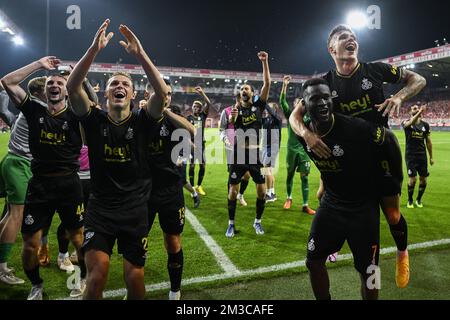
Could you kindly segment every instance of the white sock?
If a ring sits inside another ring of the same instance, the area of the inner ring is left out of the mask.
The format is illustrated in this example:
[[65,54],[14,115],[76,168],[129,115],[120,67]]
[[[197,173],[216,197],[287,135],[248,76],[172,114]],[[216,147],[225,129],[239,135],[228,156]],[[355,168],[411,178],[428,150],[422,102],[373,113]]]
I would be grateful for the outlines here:
[[291,195],[287,197],[288,200],[292,200],[292,195]]
[[275,192],[274,188],[271,188],[271,194],[275,194]]
[[234,225],[234,220],[229,220],[229,225]]
[[64,259],[69,257],[69,256],[68,252],[64,253],[59,252],[58,258],[62,260],[64,260]]
[[243,196],[243,195],[239,193],[237,196],[237,199],[241,199]]
[[261,223],[261,219],[255,219],[255,224],[258,223],[260,224]]
[[3,262],[5,263],[0,263],[0,272],[3,272],[7,270],[7,262]]

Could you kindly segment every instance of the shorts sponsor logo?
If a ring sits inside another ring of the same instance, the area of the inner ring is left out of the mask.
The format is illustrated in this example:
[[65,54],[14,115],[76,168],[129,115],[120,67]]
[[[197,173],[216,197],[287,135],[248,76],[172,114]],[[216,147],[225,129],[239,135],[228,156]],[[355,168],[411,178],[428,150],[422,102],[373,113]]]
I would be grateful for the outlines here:
[[342,157],[344,155],[344,151],[339,145],[335,145],[333,150],[332,152],[335,157]]
[[408,169],[408,175],[412,175],[412,170],[410,169]]
[[308,246],[308,251],[312,251],[311,252],[315,250],[315,243],[313,238],[309,241]]
[[365,77],[362,81],[362,89],[368,91],[366,90],[370,90],[373,86],[372,82],[366,78]]
[[232,180],[233,179],[236,179],[237,177],[237,175],[234,171],[231,175]]
[[32,225],[34,222],[34,220],[32,216],[31,215],[27,215],[25,219],[25,224],[28,225]]

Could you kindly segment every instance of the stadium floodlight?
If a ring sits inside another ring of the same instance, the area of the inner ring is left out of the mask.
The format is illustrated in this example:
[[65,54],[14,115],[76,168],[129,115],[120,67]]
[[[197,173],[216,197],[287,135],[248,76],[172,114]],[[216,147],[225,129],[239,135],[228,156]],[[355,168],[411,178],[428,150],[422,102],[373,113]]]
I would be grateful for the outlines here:
[[414,69],[415,68],[415,64],[410,64],[409,67],[410,69]]
[[364,12],[360,11],[351,11],[347,16],[347,24],[353,28],[356,29],[361,29],[367,26],[368,20],[367,16]]
[[21,46],[24,45],[25,41],[24,40],[21,36],[15,36],[12,38],[12,42],[13,41],[15,45]]

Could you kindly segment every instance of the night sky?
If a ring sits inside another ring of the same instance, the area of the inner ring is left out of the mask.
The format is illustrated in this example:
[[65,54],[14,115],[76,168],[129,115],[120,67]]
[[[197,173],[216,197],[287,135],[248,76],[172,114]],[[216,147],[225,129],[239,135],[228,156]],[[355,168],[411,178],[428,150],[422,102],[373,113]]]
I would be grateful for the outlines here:
[[[105,18],[112,18],[111,31],[116,32],[112,42],[97,58],[96,62],[111,62],[136,63],[117,42],[122,38],[117,29],[120,23],[128,24],[140,38],[147,52],[157,65],[168,66],[250,71],[260,71],[261,65],[256,55],[259,50],[269,51],[271,62],[271,70],[276,73],[311,74],[315,72],[323,72],[332,67],[332,61],[326,50],[326,39],[331,28],[339,23],[344,23],[349,9],[365,9],[370,5],[375,4],[381,7],[381,30],[366,30],[357,32],[361,46],[360,60],[369,61],[418,50],[433,47],[435,39],[450,38],[450,24],[448,20],[449,5],[447,1],[410,1],[388,0],[354,1],[336,0],[293,1],[278,0],[274,1],[196,0],[191,1],[129,0],[124,1],[110,0],[50,0],[50,54],[66,60],[78,60],[89,46],[98,27]],[[45,55],[46,31],[46,0],[0,0],[0,8],[23,32],[27,44],[22,47],[15,47],[4,33],[0,33],[1,58],[0,69],[1,75]],[[66,25],[66,9],[72,3],[81,7],[81,30],[67,30]]]

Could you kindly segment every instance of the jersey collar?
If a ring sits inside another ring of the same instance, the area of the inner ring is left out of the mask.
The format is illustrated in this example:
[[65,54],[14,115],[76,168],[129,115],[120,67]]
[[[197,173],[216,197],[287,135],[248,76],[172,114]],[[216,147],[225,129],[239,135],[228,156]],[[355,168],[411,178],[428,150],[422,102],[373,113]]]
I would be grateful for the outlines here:
[[113,124],[117,126],[121,126],[122,125],[128,121],[129,121],[132,116],[132,112],[130,112],[128,116],[128,117],[123,120],[119,122],[115,122],[109,115],[109,113],[107,116],[108,120]]
[[357,65],[351,73],[352,74],[346,75],[344,75],[340,74],[338,70],[336,70],[336,74],[340,77],[345,78],[351,78],[359,69],[361,65],[361,63],[358,63]]

